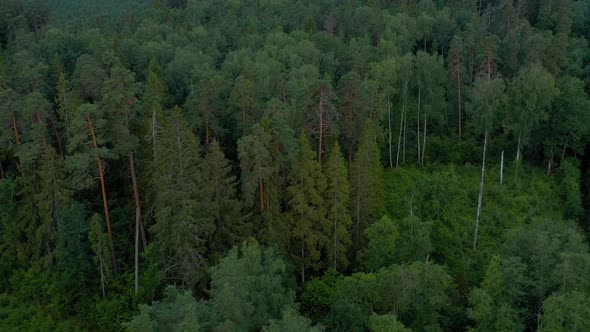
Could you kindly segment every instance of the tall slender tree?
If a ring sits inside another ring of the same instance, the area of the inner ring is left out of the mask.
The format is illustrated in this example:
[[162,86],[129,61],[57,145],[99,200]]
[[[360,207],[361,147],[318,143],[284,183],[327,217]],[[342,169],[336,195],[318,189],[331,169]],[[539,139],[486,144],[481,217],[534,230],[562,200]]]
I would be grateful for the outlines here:
[[474,84],[471,93],[470,103],[468,109],[470,117],[470,124],[476,133],[484,135],[481,173],[474,234],[473,245],[473,251],[477,246],[478,233],[483,199],[486,154],[489,134],[494,129],[497,122],[499,111],[504,99],[504,83],[502,79],[479,78]]
[[376,134],[374,126],[370,120],[367,120],[363,128],[358,148],[353,163],[351,175],[349,173],[351,188],[351,214],[353,218],[353,246],[352,251],[353,255],[361,249],[364,243],[363,234],[365,228],[380,217],[382,213],[384,192],[383,183],[383,172],[380,160],[380,153],[378,145],[376,141]]
[[349,233],[352,222],[349,209],[350,203],[350,188],[347,169],[339,145],[336,141],[329,154],[325,171],[327,184],[324,201],[327,209],[327,220],[331,227],[330,233],[331,237],[330,242],[327,246],[328,257],[331,262],[332,266],[335,270],[344,269],[348,266],[347,249],[351,242],[350,233]]
[[154,239],[153,245],[166,278],[181,281],[190,287],[194,287],[205,280],[207,265],[206,255],[207,245],[214,231],[214,226],[210,211],[211,207],[205,186],[203,175],[203,160],[199,154],[199,144],[183,116],[180,108],[175,107],[163,127],[160,142],[156,150],[159,163],[153,188],[156,193],[155,217],[156,221],[152,228]]
[[315,158],[305,134],[300,135],[300,150],[293,169],[291,184],[288,188],[289,200],[289,219],[292,225],[293,249],[293,255],[300,265],[301,283],[305,283],[306,269],[310,267],[317,269],[321,257],[321,253],[327,244],[327,235],[331,226],[326,217],[326,209],[324,198],[326,187],[326,178],[321,169],[321,164]]

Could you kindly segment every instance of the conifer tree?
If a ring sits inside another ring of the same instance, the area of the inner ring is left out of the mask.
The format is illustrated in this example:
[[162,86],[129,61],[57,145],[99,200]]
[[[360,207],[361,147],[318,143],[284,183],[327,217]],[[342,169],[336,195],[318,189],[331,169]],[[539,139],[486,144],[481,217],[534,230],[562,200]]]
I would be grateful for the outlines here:
[[106,134],[107,138],[113,144],[113,152],[119,156],[128,156],[135,207],[135,227],[136,231],[135,240],[135,291],[137,294],[138,288],[138,269],[140,233],[144,249],[147,245],[143,222],[140,194],[137,181],[134,152],[137,150],[138,143],[138,139],[134,132],[136,127],[135,120],[137,116],[137,110],[136,106],[137,102],[138,88],[134,78],[134,74],[120,65],[116,63],[110,72],[110,76],[104,82],[102,102],[102,106],[109,119],[109,125]]
[[336,142],[329,154],[325,173],[327,181],[327,186],[324,199],[327,212],[327,219],[331,226],[330,233],[331,240],[327,246],[328,257],[332,264],[332,266],[336,271],[339,266],[342,270],[348,266],[347,249],[351,242],[349,231],[352,223],[349,209],[350,199],[350,188],[347,169],[338,143]]
[[[251,206],[255,206],[257,211],[262,215],[269,200],[266,196],[266,192],[265,187],[271,179],[273,169],[271,155],[269,151],[271,137],[259,124],[255,124],[252,128],[252,133],[241,138],[238,142],[238,152],[242,173],[241,180],[242,190],[246,203]],[[257,204],[255,201],[257,197]]]
[[301,283],[305,283],[305,270],[310,267],[317,269],[322,250],[326,247],[331,226],[326,217],[326,209],[324,198],[326,187],[326,176],[322,173],[320,162],[314,159],[314,154],[305,135],[301,133],[299,154],[294,166],[291,184],[288,188],[289,200],[289,220],[292,225],[293,249],[293,256],[297,257],[301,273]]
[[154,181],[155,201],[155,223],[152,228],[157,256],[161,263],[160,270],[164,272],[165,276],[174,280],[179,280],[191,287],[195,287],[198,283],[202,282],[206,272],[207,262],[205,255],[207,248],[207,244],[214,230],[214,226],[209,211],[210,207],[203,178],[203,161],[199,154],[199,143],[185,121],[180,108],[176,107],[167,120],[163,128],[160,141],[156,151],[159,164]]
[[[95,104],[82,104],[73,112],[67,149],[69,154],[66,160],[66,164],[71,174],[70,179],[73,187],[80,190],[92,188],[95,183],[95,174],[98,173],[100,181],[100,185],[107,233],[110,247],[113,272],[117,273],[116,257],[114,249],[110,215],[105,176],[105,163],[104,158],[113,156],[111,150],[104,146],[107,141],[103,138],[106,132],[105,127],[107,122],[104,115]],[[96,160],[96,169],[92,165],[92,160]]]
[[244,216],[241,215],[242,210],[241,205],[237,198],[237,179],[232,173],[232,167],[230,162],[225,156],[217,140],[213,140],[209,147],[204,159],[203,172],[203,178],[205,182],[205,186],[210,204],[210,210],[215,226],[215,232],[212,239],[210,247],[218,254],[222,254],[236,244],[248,234],[247,226],[244,222]]
[[310,126],[310,130],[314,137],[317,137],[317,160],[321,163],[324,152],[325,138],[333,129],[336,112],[334,101],[336,98],[331,85],[329,81],[325,80],[319,80],[314,88],[314,91],[308,107],[311,118],[311,121],[308,125]]
[[366,226],[375,221],[382,215],[384,191],[383,186],[383,172],[380,160],[380,152],[376,140],[376,135],[374,127],[371,121],[367,119],[362,131],[358,148],[354,159],[350,176],[351,190],[351,214],[353,221],[353,247],[352,251],[353,255],[363,247],[364,242],[362,235]]

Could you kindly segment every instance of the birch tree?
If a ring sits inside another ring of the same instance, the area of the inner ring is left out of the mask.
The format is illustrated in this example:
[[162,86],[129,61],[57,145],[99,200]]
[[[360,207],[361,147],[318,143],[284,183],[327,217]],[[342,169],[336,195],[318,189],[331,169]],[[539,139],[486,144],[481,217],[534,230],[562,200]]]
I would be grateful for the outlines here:
[[479,77],[475,82],[471,91],[470,100],[467,109],[470,119],[470,125],[476,134],[484,135],[483,141],[482,163],[475,225],[473,244],[473,251],[477,246],[477,242],[483,199],[486,155],[489,136],[497,124],[498,115],[504,99],[504,93],[505,85],[503,80],[498,78],[492,79]]

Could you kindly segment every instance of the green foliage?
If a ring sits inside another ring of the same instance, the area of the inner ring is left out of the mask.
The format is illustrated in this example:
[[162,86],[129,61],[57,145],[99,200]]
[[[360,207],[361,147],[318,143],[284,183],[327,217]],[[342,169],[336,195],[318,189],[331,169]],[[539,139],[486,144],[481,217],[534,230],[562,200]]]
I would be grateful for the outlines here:
[[199,145],[194,135],[190,130],[179,108],[175,108],[166,122],[156,150],[158,165],[154,180],[155,202],[155,217],[156,223],[152,226],[157,254],[157,260],[161,266],[161,271],[167,271],[165,277],[181,280],[192,288],[204,280],[208,266],[206,256],[207,244],[215,228],[206,195],[208,189],[203,177],[203,160],[199,154]]
[[543,303],[540,328],[539,331],[582,331],[590,328],[590,300],[587,294],[575,292],[560,294],[555,294],[546,299]]
[[293,255],[301,267],[301,283],[305,282],[305,268],[317,269],[322,250],[328,246],[328,239],[326,235],[333,224],[326,217],[326,209],[324,198],[327,184],[325,175],[321,170],[321,165],[316,159],[314,154],[305,135],[301,135],[299,146],[300,148],[298,157],[294,165],[293,174],[290,185],[287,190],[289,195],[289,218],[291,225]]
[[400,237],[399,227],[392,219],[387,216],[383,216],[380,220],[372,224],[365,231],[365,235],[368,240],[366,251],[364,257],[364,263],[368,271],[376,271],[383,267],[387,267],[396,261],[398,249],[397,242]]
[[330,152],[325,170],[325,174],[327,181],[327,186],[325,192],[325,202],[327,213],[326,217],[331,226],[331,238],[330,244],[326,246],[328,254],[328,259],[333,262],[333,268],[337,270],[338,266],[345,269],[349,264],[346,254],[351,242],[350,229],[352,222],[349,212],[350,196],[350,188],[346,166],[340,150],[340,146],[336,143]]
[[330,307],[334,290],[334,284],[338,275],[336,271],[330,268],[322,278],[313,278],[305,283],[303,291],[299,298],[301,312],[307,317],[309,317],[314,322],[318,322],[328,314]]
[[372,332],[407,332],[412,331],[407,328],[401,323],[397,319],[396,315],[392,314],[388,314],[380,315],[373,314],[369,319],[369,330]]
[[280,332],[284,331],[289,332],[297,332],[301,331],[306,332],[318,332],[324,330],[317,326],[312,326],[310,320],[302,316],[295,310],[291,308],[288,308],[283,311],[281,320],[271,320],[270,324],[263,327],[262,331],[267,332]]
[[241,203],[237,198],[237,182],[236,177],[232,175],[232,167],[229,160],[226,159],[217,140],[215,140],[210,145],[204,159],[203,174],[209,208],[215,227],[215,231],[212,237],[210,248],[221,254],[240,242],[249,232],[249,225],[244,223],[244,218],[241,214],[242,210]]
[[213,309],[212,325],[222,330],[224,326],[234,326],[245,330],[262,328],[271,319],[279,319],[284,309],[293,304],[294,296],[293,287],[294,283],[285,262],[274,249],[261,248],[255,241],[247,241],[240,248],[235,247],[215,266],[211,270],[211,288],[209,292],[211,298],[207,304]]
[[583,212],[582,201],[582,195],[580,189],[580,184],[581,176],[579,168],[574,165],[570,160],[566,160],[561,163],[559,170],[559,181],[560,193],[565,205],[564,207],[565,217],[575,219],[581,217]]
[[525,275],[526,267],[517,260],[512,260],[500,261],[499,256],[493,256],[487,268],[485,276],[480,286],[471,292],[469,300],[472,308],[468,312],[469,316],[476,322],[476,331],[490,331],[494,330],[517,331],[522,331],[524,327],[521,322],[523,312],[518,308],[525,301],[524,297],[526,288],[529,281]]
[[[574,224],[585,222],[589,191],[579,183],[587,180],[588,111],[590,11],[587,1],[456,3],[433,2],[272,0],[62,1],[2,0],[0,7],[0,282],[0,331],[67,330],[115,331],[125,328],[140,330],[321,330],[320,321],[329,331],[404,330],[587,330],[590,258],[586,237]],[[473,222],[479,188],[482,138],[486,145],[486,176],[477,251],[472,250]],[[507,179],[507,167],[523,170],[518,181],[499,183],[501,154]],[[250,235],[256,239],[230,251]],[[524,145],[528,163],[519,166]],[[299,292],[295,289],[294,275],[301,276]],[[384,172],[381,156],[392,169]]]
[[156,301],[149,305],[139,305],[140,313],[130,321],[123,324],[127,331],[135,331],[139,332],[148,331],[195,331],[199,331],[199,324],[197,320],[198,303],[189,291],[183,292],[172,286],[168,286],[165,291],[162,301]]
[[375,129],[371,121],[366,121],[361,136],[360,143],[353,162],[350,176],[351,190],[352,195],[351,200],[351,216],[353,216],[353,252],[360,250],[365,242],[363,238],[363,232],[366,227],[378,219],[381,215],[383,207],[383,173],[380,161],[380,154],[376,139],[376,134]]

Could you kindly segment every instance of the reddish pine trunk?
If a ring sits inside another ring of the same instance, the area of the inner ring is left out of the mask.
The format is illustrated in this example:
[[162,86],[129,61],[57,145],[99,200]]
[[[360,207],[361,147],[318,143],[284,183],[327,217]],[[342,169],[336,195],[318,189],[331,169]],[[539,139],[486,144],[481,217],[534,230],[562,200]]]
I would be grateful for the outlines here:
[[52,125],[58,146],[62,160],[64,159],[64,154],[62,146],[61,139],[54,120],[52,118]]
[[20,145],[20,141],[18,129],[16,119],[16,117],[13,111],[12,113],[12,117],[13,127],[15,135],[15,140],[17,145]]
[[112,258],[114,272],[117,273],[116,261],[115,256],[114,247],[112,239],[112,234],[111,230],[110,217],[104,177],[101,159],[98,150],[97,142],[95,134],[90,115],[87,115],[87,119],[90,132],[93,142],[93,146],[96,151],[98,169],[100,178],[101,190],[102,194],[103,204],[105,215],[105,219],[107,227],[107,232],[109,240],[109,244],[111,251],[111,260]]

